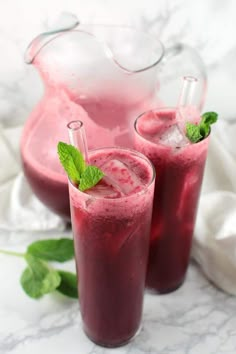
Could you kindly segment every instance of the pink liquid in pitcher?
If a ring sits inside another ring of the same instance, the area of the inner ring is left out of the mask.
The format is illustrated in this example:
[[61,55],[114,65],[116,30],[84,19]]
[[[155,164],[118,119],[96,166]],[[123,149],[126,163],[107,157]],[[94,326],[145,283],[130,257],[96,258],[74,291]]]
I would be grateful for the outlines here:
[[[182,129],[184,123],[177,114],[175,110],[162,110],[142,115],[137,121],[136,128],[136,145],[137,150],[145,154],[154,164],[156,171],[156,180],[152,221],[150,247],[149,259],[146,283],[147,287],[159,293],[165,293],[173,290],[179,287],[184,280],[189,260],[198,201],[199,198],[208,146],[208,138],[196,144],[192,144],[186,137]],[[189,111],[187,115],[190,121],[195,122],[199,121],[199,114],[193,111]]]
[[57,145],[58,141],[68,141],[68,135],[66,126],[70,121],[79,119],[83,121],[87,135],[89,148],[109,146],[119,146],[132,147],[133,144],[131,135],[134,117],[149,106],[153,100],[153,96],[147,97],[145,101],[138,101],[130,97],[125,100],[111,99],[106,97],[98,101],[86,99],[77,99],[73,96],[73,100],[61,89],[56,89],[52,87],[48,89],[44,98],[32,113],[24,128],[21,144],[21,153],[24,172],[31,187],[35,194],[46,206],[59,215],[70,221],[69,197],[68,193],[67,178],[58,160],[57,153]]
[[74,239],[80,299],[80,308],[85,332],[96,343],[106,346],[116,346],[124,343],[134,336],[139,327],[141,318],[146,269],[148,257],[149,237],[152,211],[153,193],[154,188],[153,169],[149,161],[143,156],[131,150],[109,148],[96,150],[90,152],[90,163],[101,168],[105,175],[100,183],[84,193],[81,192],[69,182],[71,209],[71,215]]

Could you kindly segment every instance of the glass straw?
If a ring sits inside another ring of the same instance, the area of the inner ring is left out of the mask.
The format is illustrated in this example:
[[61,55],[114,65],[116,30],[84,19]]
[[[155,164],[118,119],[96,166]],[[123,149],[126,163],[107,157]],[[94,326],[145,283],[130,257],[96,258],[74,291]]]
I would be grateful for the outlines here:
[[196,94],[195,96],[196,91],[196,87],[198,82],[198,79],[192,76],[184,76],[183,79],[183,83],[182,88],[179,99],[178,104],[178,108],[185,107],[192,105],[196,105],[194,103],[194,100],[196,100]]
[[70,144],[76,147],[82,154],[86,162],[89,163],[88,152],[87,140],[83,122],[79,120],[75,120],[77,121],[73,121],[69,122],[67,126],[69,135]]

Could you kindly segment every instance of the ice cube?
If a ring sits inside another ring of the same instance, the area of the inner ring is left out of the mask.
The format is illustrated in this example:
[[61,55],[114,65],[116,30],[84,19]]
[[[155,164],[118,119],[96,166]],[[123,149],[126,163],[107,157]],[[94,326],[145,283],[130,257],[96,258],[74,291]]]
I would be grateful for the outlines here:
[[162,144],[170,146],[174,148],[179,148],[184,146],[188,144],[189,142],[183,131],[182,131],[178,125],[179,124],[173,124],[175,125],[171,125],[169,129],[164,132],[160,137],[160,141]]
[[128,195],[138,191],[142,189],[143,184],[140,179],[137,175],[129,165],[117,159],[111,159],[105,163],[101,166],[101,170],[104,172],[105,176],[103,179],[109,184],[110,183],[115,190],[120,191],[124,195]]
[[122,196],[124,194],[117,187],[112,184],[112,181],[108,180],[110,179],[106,177],[104,177],[97,185],[86,191],[86,193],[94,197],[113,198],[118,198]]

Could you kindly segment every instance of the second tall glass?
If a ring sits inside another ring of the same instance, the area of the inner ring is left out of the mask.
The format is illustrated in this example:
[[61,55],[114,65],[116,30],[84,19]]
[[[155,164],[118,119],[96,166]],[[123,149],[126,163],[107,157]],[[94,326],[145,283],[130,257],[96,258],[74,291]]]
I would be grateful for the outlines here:
[[[184,123],[179,111],[174,108],[166,108],[144,113],[135,121],[135,145],[136,149],[146,155],[153,163],[157,174],[155,189],[152,221],[149,260],[146,283],[147,287],[159,293],[166,293],[174,290],[180,286],[184,281],[189,260],[198,201],[201,187],[208,145],[209,137],[198,143],[192,144],[184,134],[180,125]],[[188,109],[189,117],[193,123],[200,121],[200,114]]]

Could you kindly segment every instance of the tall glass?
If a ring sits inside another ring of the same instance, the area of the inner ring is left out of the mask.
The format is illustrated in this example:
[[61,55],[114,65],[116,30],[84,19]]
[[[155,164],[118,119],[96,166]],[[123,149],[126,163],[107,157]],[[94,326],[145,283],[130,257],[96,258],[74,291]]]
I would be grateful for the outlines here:
[[[147,287],[159,293],[166,293],[174,290],[180,286],[184,281],[189,261],[196,214],[207,152],[209,137],[198,143],[193,144],[187,139],[183,133],[183,125],[184,121],[179,111],[173,108],[164,108],[142,114],[135,122],[135,145],[136,149],[146,155],[153,162],[157,175],[155,189],[151,233],[149,258],[146,282]],[[197,122],[201,119],[199,113],[189,107],[185,113],[192,122]]]
[[99,345],[111,347],[122,345],[134,336],[139,328],[141,319],[146,270],[148,258],[149,239],[153,200],[155,172],[151,163],[146,157],[139,153],[130,149],[104,148],[90,151],[89,156],[90,164],[95,165],[100,168],[106,174],[100,183],[86,192],[82,192],[69,181],[69,190],[72,224],[74,239],[77,270],[78,277],[80,306],[84,330],[90,339]]

